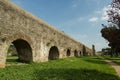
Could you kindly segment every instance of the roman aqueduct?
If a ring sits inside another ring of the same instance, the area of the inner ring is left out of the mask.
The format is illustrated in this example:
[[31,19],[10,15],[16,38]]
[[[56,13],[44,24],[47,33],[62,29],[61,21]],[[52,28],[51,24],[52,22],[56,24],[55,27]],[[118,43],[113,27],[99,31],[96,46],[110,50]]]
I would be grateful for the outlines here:
[[15,5],[7,0],[0,0],[0,67],[5,67],[6,63],[6,58],[8,49],[12,42],[12,44],[14,44],[18,54],[18,56],[20,60],[28,62],[28,61],[41,62],[48,61],[48,60],[61,58],[72,57],[76,56],[76,57],[84,55],[91,55],[93,51],[81,43],[76,41],[67,35],[60,31],[56,29],[47,23],[39,19],[31,14],[20,8]]

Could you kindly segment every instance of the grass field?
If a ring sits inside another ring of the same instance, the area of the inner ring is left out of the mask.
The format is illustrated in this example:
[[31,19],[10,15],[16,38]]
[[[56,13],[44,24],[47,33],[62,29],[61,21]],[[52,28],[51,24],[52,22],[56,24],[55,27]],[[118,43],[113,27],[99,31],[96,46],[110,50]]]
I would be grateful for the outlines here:
[[0,69],[0,80],[119,80],[114,69],[110,66],[104,62],[100,59],[96,57],[83,57],[81,58],[68,58],[64,59],[56,60],[40,63],[32,63],[28,65],[12,66],[7,66],[6,68],[2,69]]

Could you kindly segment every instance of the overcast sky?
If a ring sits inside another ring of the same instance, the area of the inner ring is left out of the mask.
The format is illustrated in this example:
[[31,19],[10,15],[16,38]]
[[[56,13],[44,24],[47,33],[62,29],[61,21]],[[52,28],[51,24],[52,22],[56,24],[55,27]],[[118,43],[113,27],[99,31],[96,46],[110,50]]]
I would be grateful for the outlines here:
[[94,44],[96,48],[97,51],[101,50],[102,48],[107,47],[107,41],[102,38],[101,35],[100,31],[102,27],[101,24],[106,23],[107,16],[103,16],[106,14],[105,10],[106,10],[108,5],[110,4],[112,0],[12,0],[12,2],[13,2],[19,6],[23,8],[29,12],[47,22],[55,27],[60,30],[65,32],[65,33],[78,41],[83,43],[89,47],[91,48],[92,44]]

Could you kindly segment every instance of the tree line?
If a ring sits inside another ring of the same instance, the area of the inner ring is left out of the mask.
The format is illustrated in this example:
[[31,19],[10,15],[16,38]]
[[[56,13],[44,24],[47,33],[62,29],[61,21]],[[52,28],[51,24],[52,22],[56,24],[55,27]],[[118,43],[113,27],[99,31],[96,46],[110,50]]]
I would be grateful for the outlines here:
[[110,53],[111,57],[114,55],[118,56],[120,53],[120,0],[112,0],[111,5],[110,3],[108,10],[107,11],[108,21],[107,19],[108,24],[106,25],[102,24],[103,27],[101,31],[102,37],[103,37],[110,43],[108,44],[111,48],[111,52]]

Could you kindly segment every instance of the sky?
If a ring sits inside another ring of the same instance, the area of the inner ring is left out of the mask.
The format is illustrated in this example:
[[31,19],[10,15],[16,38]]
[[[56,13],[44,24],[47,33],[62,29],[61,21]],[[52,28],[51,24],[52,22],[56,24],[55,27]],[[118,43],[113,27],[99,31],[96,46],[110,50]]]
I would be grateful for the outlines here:
[[103,27],[102,28],[101,24],[107,24],[107,20],[106,11],[108,7],[112,0],[11,0],[11,1],[25,10],[31,13],[37,17],[41,19],[50,24],[61,31],[65,31],[63,32],[73,38],[79,42],[80,42],[86,45],[91,48],[92,48],[93,43],[95,45],[96,51],[100,51],[103,48],[107,47],[108,43],[101,35],[100,31]]

